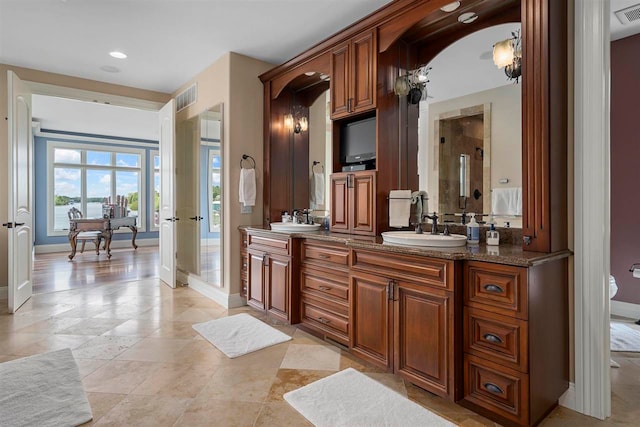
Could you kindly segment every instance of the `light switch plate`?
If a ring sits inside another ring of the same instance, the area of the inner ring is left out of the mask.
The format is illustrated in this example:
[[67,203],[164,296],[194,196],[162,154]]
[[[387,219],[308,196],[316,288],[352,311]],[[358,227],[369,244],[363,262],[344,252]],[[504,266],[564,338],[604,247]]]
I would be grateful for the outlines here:
[[252,206],[246,206],[243,204],[241,204],[241,214],[248,214],[252,213]]

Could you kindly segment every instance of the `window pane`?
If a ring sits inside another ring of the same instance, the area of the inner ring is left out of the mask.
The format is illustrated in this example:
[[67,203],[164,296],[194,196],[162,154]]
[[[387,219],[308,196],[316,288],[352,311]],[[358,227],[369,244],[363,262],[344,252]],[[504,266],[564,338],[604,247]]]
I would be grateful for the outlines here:
[[139,216],[138,211],[143,207],[138,205],[143,201],[139,197],[139,172],[135,171],[116,171],[116,195],[125,196],[128,202],[128,216]]
[[112,156],[110,152],[92,151],[87,151],[86,157],[86,163],[90,165],[95,165],[108,166],[112,164]]
[[214,169],[220,169],[221,167],[221,162],[220,155],[218,154],[212,156],[212,161],[211,168]]
[[154,169],[159,169],[160,167],[160,156],[158,155],[154,155]]
[[116,153],[116,166],[125,167],[140,167],[140,155],[136,154],[132,154]]
[[87,191],[87,205],[85,217],[94,218],[98,218],[102,217],[102,205],[105,199],[109,198],[111,194],[111,171],[97,170],[88,169],[86,173]]
[[221,191],[220,180],[221,175],[219,170],[215,171],[212,171],[211,178],[211,182],[212,202],[210,218],[210,232],[219,231],[220,224],[221,196]]
[[54,168],[54,229],[57,230],[69,229],[68,211],[74,205],[81,210],[80,201],[81,203],[81,173],[80,169],[66,168]]
[[79,164],[81,161],[81,150],[64,149],[60,148],[54,148],[54,163],[68,163]]
[[155,227],[159,227],[159,219],[160,197],[160,172],[154,172],[154,216],[153,223]]

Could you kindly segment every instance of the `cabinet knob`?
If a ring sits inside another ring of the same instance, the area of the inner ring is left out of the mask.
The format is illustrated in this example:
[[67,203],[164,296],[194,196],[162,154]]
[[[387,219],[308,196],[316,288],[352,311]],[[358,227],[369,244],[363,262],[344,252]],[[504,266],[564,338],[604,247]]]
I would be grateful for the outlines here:
[[488,333],[483,335],[483,339],[491,343],[494,343],[499,344],[503,343],[503,340],[499,337],[493,334]]
[[496,293],[504,293],[504,292],[503,288],[498,285],[494,284],[486,284],[485,286],[484,284],[484,288],[487,292]]
[[498,386],[492,383],[484,383],[483,385],[485,389],[492,393],[497,394],[502,394],[504,393],[502,389]]

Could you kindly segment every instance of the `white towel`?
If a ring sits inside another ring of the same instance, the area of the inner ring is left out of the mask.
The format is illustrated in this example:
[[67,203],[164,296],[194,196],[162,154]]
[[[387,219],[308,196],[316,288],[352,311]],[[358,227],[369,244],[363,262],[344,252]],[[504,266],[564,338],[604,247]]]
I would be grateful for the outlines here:
[[389,194],[389,226],[398,228],[409,226],[409,221],[411,210],[411,190],[392,190]]
[[325,177],[324,173],[320,172],[313,172],[311,178],[311,192],[310,190],[311,197],[311,201],[314,205],[314,208],[324,204],[325,182]]
[[255,206],[256,192],[256,186],[255,169],[252,168],[250,169],[241,168],[240,178],[239,185],[239,201],[246,206]]
[[518,186],[513,188],[494,188],[491,195],[492,209],[492,214],[497,216],[504,215],[522,215],[522,189]]

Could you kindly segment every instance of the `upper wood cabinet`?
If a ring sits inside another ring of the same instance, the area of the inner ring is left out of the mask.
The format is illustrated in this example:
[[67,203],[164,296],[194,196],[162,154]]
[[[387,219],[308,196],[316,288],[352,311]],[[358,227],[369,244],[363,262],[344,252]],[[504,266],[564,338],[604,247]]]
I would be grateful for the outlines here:
[[330,229],[335,232],[346,232],[355,234],[376,235],[376,204],[375,200],[376,190],[376,171],[359,171],[348,173],[335,173],[331,175],[331,205],[330,216],[331,220]]
[[374,109],[376,105],[376,33],[374,29],[363,33],[338,46],[331,51],[331,119],[337,119]]

